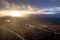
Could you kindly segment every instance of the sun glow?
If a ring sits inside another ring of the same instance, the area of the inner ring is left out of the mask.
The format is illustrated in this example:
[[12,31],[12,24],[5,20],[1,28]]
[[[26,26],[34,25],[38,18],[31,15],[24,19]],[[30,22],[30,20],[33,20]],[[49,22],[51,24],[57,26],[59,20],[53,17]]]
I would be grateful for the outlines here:
[[11,11],[10,14],[11,16],[16,17],[23,16],[21,15],[23,14],[18,11]]

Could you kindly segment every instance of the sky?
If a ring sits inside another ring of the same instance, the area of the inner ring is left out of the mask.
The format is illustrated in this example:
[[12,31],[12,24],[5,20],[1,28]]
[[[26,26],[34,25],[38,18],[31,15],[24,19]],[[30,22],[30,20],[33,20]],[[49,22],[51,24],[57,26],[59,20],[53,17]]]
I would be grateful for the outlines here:
[[[13,3],[17,5],[29,5],[39,8],[47,8],[52,7],[56,7],[60,6],[60,0],[3,0],[9,3]],[[2,0],[0,0],[0,7],[1,9],[3,2],[2,4]]]
[[[7,13],[12,12],[8,10],[20,10],[20,13],[24,12],[22,13],[27,13],[32,14],[32,13],[36,14],[34,13],[38,14],[42,14],[40,13],[45,14],[54,14],[58,12],[56,11],[60,11],[60,0],[0,0],[0,14],[5,13],[9,12]],[[4,11],[1,11],[2,10]],[[9,11],[6,11],[7,10]],[[22,10],[24,11],[21,11]],[[46,11],[46,12],[45,13],[45,11]]]

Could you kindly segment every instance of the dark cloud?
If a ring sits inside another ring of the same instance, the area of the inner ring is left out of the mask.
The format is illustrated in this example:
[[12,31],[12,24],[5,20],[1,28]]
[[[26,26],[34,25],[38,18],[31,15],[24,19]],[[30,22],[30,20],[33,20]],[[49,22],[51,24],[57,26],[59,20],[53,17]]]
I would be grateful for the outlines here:
[[49,1],[56,2],[60,2],[60,0],[51,0]]

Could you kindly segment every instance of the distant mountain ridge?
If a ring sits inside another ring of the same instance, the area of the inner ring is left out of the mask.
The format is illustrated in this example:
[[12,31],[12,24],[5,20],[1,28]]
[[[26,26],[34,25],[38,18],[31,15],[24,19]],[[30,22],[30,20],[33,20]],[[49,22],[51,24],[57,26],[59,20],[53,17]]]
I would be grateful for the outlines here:
[[31,15],[32,18],[60,18],[60,13],[55,13],[57,14],[39,14]]

